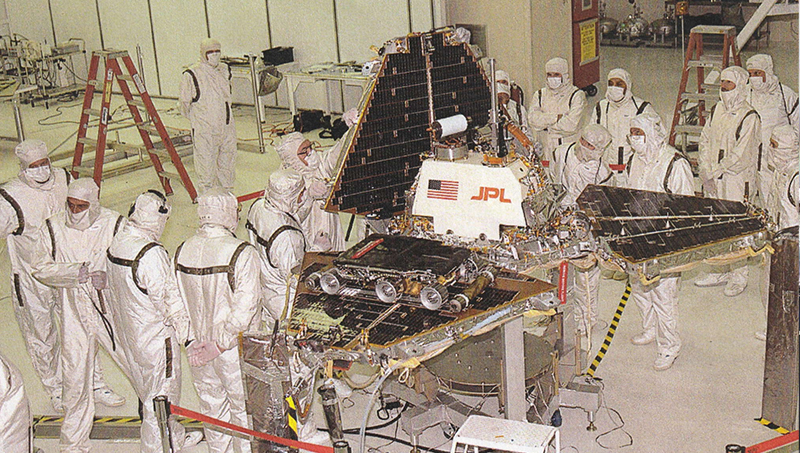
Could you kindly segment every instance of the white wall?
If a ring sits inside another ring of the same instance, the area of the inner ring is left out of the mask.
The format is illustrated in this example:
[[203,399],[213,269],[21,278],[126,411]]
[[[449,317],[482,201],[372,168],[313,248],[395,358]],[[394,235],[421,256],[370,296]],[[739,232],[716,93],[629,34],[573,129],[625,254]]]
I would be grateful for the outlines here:
[[[305,65],[328,61],[365,60],[374,54],[369,49],[370,45],[380,46],[385,40],[414,31],[424,31],[433,27],[433,15],[442,0],[238,0],[234,2],[227,0],[0,0],[0,32],[2,28],[4,12],[7,8],[11,31],[32,39],[50,44],[64,42],[72,37],[84,39],[89,53],[104,46],[127,50],[134,56],[137,43],[142,48],[147,84],[151,92],[174,97],[177,93],[182,67],[197,61],[200,40],[209,35],[222,41],[224,55],[239,56],[276,46],[294,46],[297,65]],[[323,91],[323,85],[298,91],[298,105],[302,107],[317,100]],[[286,94],[283,88],[278,96],[280,105],[286,105]]]
[[6,4],[5,0],[0,0],[0,36],[10,35],[10,26],[6,9]]
[[486,32],[486,46],[483,53],[496,59],[497,67],[507,71],[512,79],[521,86],[528,100],[534,91],[544,85],[544,63],[554,56],[561,56],[572,62],[571,21],[571,2],[563,0],[553,1],[532,0],[528,2],[516,0],[494,0],[490,2],[470,0],[446,0],[447,23],[484,25]]
[[55,43],[52,31],[52,24],[49,13],[48,0],[5,0],[6,8],[11,32],[20,34],[29,39],[50,44]]
[[782,15],[784,16],[769,17],[770,43],[783,44],[791,43],[796,45],[798,41],[798,15]]
[[[490,2],[482,2],[471,0],[447,0],[446,5],[447,22],[455,24],[478,25],[485,27],[485,48],[482,49],[485,55],[495,58],[497,68],[507,71],[512,79],[521,86],[526,94],[532,93],[531,48],[530,5],[526,2],[521,2],[513,0],[498,0]],[[508,13],[514,11],[513,15]]]

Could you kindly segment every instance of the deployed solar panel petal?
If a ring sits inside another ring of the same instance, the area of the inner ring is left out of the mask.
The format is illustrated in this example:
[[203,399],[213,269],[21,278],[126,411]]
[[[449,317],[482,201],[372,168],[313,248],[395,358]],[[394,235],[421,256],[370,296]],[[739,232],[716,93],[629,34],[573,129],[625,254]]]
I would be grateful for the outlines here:
[[459,114],[469,117],[470,126],[479,127],[488,123],[491,105],[489,81],[468,45],[454,40],[450,29],[425,33],[416,33],[389,41],[383,48],[384,52],[376,78],[365,97],[360,117],[354,133],[347,137],[345,156],[341,164],[331,196],[326,205],[326,210],[365,214],[380,211],[389,214],[397,214],[405,209],[405,192],[412,186],[421,165],[423,154],[430,153],[432,140],[430,126],[433,121]]
[[578,199],[578,203],[592,221],[593,233],[610,253],[632,263],[637,263],[695,250],[715,244],[749,236],[766,230],[764,219],[750,211],[745,203],[732,201],[603,186],[589,185]]

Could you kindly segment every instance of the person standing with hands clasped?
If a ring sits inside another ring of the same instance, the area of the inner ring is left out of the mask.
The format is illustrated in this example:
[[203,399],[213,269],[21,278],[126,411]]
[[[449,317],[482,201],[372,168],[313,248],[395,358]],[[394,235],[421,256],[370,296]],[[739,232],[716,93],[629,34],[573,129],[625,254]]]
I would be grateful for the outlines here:
[[[174,260],[179,290],[187,306],[190,325],[187,351],[195,388],[199,397],[201,413],[246,428],[248,423],[238,349],[238,337],[240,333],[256,330],[261,319],[258,315],[260,295],[260,263],[257,251],[252,245],[233,236],[238,224],[238,203],[235,195],[220,189],[211,189],[197,198],[200,229],[196,233],[177,248]],[[206,429],[205,434],[210,452],[232,452],[235,445],[240,453],[251,452],[249,441]]]

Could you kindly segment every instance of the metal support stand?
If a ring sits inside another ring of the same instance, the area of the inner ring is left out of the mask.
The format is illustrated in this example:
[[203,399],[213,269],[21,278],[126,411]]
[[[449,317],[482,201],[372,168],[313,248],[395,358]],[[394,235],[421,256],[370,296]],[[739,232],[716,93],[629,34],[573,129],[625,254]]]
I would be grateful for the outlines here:
[[349,448],[347,442],[344,438],[341,416],[337,395],[332,379],[328,379],[317,390],[321,397],[324,415],[330,438],[334,445],[343,442],[343,448]]
[[173,453],[172,439],[170,430],[168,420],[170,414],[169,409],[169,403],[166,396],[158,396],[153,399],[154,410],[161,434],[161,440],[163,453]]
[[684,55],[686,54],[685,49],[685,18],[682,14],[681,19],[681,54]]
[[259,152],[263,154],[265,150],[264,138],[263,134],[262,125],[264,121],[263,116],[263,108],[259,94],[259,79],[258,74],[256,71],[256,55],[247,54],[248,62],[249,62],[254,105],[256,116],[256,127],[258,138],[259,148]]
[[37,90],[37,86],[26,86],[24,87],[18,87],[12,98],[12,105],[16,130],[16,137],[19,142],[21,142],[25,140],[24,124],[20,107],[20,99],[23,94]]
[[491,105],[490,122],[492,135],[491,136],[491,143],[492,149],[496,150],[498,147],[498,116],[497,111],[498,107],[497,102],[497,89],[496,85],[495,62],[494,58],[489,58],[489,65],[491,90]]
[[[582,374],[584,369],[583,359],[582,340],[583,337],[576,328],[574,340],[575,341],[574,350],[574,358],[575,362],[574,371],[574,375],[578,376]],[[592,333],[587,333],[588,338]]]
[[19,96],[15,94],[12,101],[13,105],[14,118],[15,122],[17,137],[18,141],[21,142],[25,140],[25,136],[23,124],[21,111],[19,105]]
[[597,427],[594,423],[595,419],[595,412],[593,411],[589,411],[588,414],[588,419],[589,423],[586,429],[588,431],[592,432],[597,431]]
[[525,367],[520,365],[525,363],[523,329],[523,317],[520,316],[502,325],[503,351],[503,403],[505,410],[505,418],[511,420],[526,420],[527,404],[525,396]]
[[350,447],[348,442],[344,440],[340,441],[333,442],[333,447],[334,453],[351,453],[352,451],[351,447]]

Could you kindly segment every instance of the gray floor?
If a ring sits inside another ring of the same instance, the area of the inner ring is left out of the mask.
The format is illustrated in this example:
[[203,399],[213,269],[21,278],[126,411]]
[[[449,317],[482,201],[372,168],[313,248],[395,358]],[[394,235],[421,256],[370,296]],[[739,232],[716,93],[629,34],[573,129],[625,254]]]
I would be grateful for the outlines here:
[[[654,372],[655,345],[635,347],[628,340],[639,331],[638,309],[630,303],[618,328],[617,335],[596,375],[604,380],[604,409],[597,415],[597,432],[586,432],[586,414],[576,409],[563,409],[562,450],[585,453],[618,450],[642,452],[721,452],[728,443],[752,445],[777,435],[752,420],[760,416],[761,384],[765,344],[752,337],[765,323],[757,286],[758,268],[752,267],[748,289],[738,297],[726,298],[719,289],[699,289],[692,285],[700,270],[684,273],[680,297],[680,324],[684,345],[682,354],[670,371]],[[635,95],[651,101],[666,121],[671,117],[682,61],[681,50],[602,48],[602,74],[615,67],[627,68],[633,75]],[[45,122],[67,121],[63,124],[41,125],[36,122],[57,112],[55,105],[50,108],[23,106],[23,111],[28,137],[44,139],[52,149],[63,142],[60,149],[73,147],[80,100],[60,106],[62,114]],[[10,324],[0,342],[0,348],[22,371],[34,415],[53,414],[28,358],[8,301],[0,305],[0,314]],[[101,202],[106,206],[124,213],[139,192],[159,186],[152,168],[104,181]],[[237,196],[264,188],[268,174],[277,167],[278,159],[271,146],[264,155],[240,151],[238,163]],[[184,189],[176,184],[173,215],[162,240],[170,252],[196,229],[196,214]],[[132,389],[116,366],[104,354],[102,360],[109,383],[129,400],[123,408],[98,408],[98,415],[135,415],[137,402]],[[790,86],[797,87],[797,49],[790,46],[772,46],[778,72]],[[624,288],[621,282],[602,280],[599,318],[609,323]],[[18,169],[11,142],[0,142],[0,180],[11,178]],[[344,412],[346,427],[359,425],[366,396],[357,392]],[[238,136],[251,141],[256,135],[250,110],[244,107],[236,112]],[[175,101],[158,101],[164,121],[170,126],[187,128],[189,124],[174,112]],[[95,442],[95,451],[125,453],[139,450],[135,442]],[[195,410],[198,405],[185,358],[182,405]],[[0,103],[0,136],[15,135],[10,105]],[[422,444],[449,450],[449,442],[436,430],[430,430],[421,438]],[[371,439],[367,443],[378,451],[396,452],[407,451],[408,446]],[[633,441],[633,447],[619,449],[628,439],[619,428],[595,441],[595,437],[620,425],[620,419],[610,411],[618,410]],[[268,118],[270,123],[286,123],[289,114],[275,109]],[[43,440],[36,443],[48,453],[57,451],[56,441]],[[137,143],[135,135],[130,131],[122,131],[121,140]],[[0,298],[9,299],[9,285],[1,284]],[[8,271],[7,254],[1,253],[0,270]],[[483,407],[488,412],[497,411],[492,398]],[[596,331],[593,340],[598,346],[606,332]],[[393,435],[394,426],[383,431]],[[203,445],[191,451],[206,451]],[[186,160],[191,173],[191,160]]]

